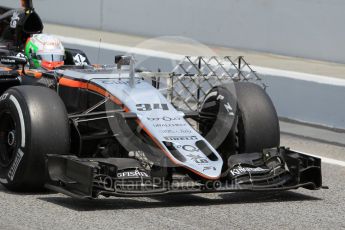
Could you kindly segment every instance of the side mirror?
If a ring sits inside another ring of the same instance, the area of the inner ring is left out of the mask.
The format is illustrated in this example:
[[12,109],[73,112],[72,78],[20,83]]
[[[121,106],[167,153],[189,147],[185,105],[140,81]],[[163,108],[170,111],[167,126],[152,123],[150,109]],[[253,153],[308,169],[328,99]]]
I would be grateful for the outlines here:
[[115,56],[115,64],[117,64],[117,69],[120,70],[121,70],[122,66],[128,66],[129,74],[129,84],[131,88],[134,88],[135,86],[135,79],[134,81],[135,75],[135,60],[133,56],[124,56],[118,55],[120,56]]
[[118,69],[121,69],[121,66],[129,66],[131,62],[132,57],[131,56],[127,56],[120,55],[116,56],[115,57],[115,64],[116,64]]
[[4,65],[14,65],[18,66],[19,65],[26,65],[27,63],[27,59],[24,57],[8,56],[4,56],[0,58],[0,63]]

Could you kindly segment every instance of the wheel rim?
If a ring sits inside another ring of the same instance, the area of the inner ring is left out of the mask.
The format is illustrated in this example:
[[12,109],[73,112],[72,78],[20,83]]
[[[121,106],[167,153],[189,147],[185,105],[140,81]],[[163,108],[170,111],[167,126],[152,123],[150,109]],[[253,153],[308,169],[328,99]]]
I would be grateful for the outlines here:
[[4,167],[8,167],[13,161],[15,157],[17,148],[17,143],[16,126],[15,121],[9,111],[5,111],[0,114],[0,166]]

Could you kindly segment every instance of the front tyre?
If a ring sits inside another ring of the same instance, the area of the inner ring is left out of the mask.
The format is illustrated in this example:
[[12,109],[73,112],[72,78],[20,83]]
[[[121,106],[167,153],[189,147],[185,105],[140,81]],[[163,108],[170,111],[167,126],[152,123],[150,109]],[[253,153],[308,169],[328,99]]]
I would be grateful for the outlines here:
[[278,147],[280,143],[280,129],[278,116],[272,101],[263,88],[255,84],[247,82],[237,82],[236,86],[238,109],[238,121],[236,133],[239,144],[239,152],[243,153],[262,152],[263,149],[274,148]]
[[67,113],[64,104],[56,93],[52,90],[44,87],[32,86],[18,86],[7,90],[0,98],[0,183],[10,190],[17,191],[33,191],[42,189],[45,182],[45,158],[46,154],[66,154],[69,152],[70,138]]
[[[225,160],[231,155],[237,153],[245,153],[262,152],[264,149],[278,147],[280,142],[280,133],[278,116],[273,104],[266,92],[259,86],[253,83],[247,82],[236,82],[232,85],[225,85],[214,87],[206,97],[200,111],[201,116],[205,114],[206,116],[213,117],[213,119],[205,120],[200,123],[200,130],[208,141],[223,155]],[[234,84],[235,90],[230,89]]]

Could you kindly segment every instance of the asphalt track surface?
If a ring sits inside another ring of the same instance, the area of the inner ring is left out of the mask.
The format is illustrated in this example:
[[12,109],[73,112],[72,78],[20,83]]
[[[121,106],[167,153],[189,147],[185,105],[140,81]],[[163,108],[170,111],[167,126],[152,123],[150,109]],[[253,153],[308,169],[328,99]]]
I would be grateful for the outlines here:
[[[8,191],[0,185],[0,229],[115,229],[345,229],[345,167],[337,165],[322,163],[324,183],[329,189],[313,191],[302,189],[292,191],[268,193],[232,193],[189,195],[174,195],[149,198],[103,198],[96,200],[76,200],[60,194],[47,192],[39,194],[16,194]],[[287,135],[282,135],[282,145],[289,146],[295,149],[325,157],[345,161],[345,147],[333,145]]]

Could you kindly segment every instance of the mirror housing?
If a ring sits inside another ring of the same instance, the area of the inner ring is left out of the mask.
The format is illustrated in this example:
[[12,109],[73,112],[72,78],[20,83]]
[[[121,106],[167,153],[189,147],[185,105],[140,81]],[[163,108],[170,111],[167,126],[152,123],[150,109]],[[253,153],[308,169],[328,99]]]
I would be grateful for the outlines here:
[[131,62],[132,57],[130,56],[118,55],[116,56],[115,57],[115,64],[116,64],[118,69],[121,69],[121,66],[129,66]]

